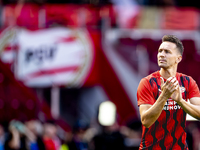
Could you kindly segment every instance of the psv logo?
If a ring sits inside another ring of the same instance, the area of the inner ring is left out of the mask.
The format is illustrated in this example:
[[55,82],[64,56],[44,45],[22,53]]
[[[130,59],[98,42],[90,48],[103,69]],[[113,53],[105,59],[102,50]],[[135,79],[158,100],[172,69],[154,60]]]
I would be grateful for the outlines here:
[[181,93],[184,93],[185,91],[185,87],[181,86],[180,89],[181,89]]
[[18,54],[17,69],[17,75],[18,79],[23,81],[26,85],[34,87],[42,86],[61,85],[65,85],[69,87],[80,87],[85,81],[90,71],[91,67],[93,63],[93,44],[88,34],[87,30],[72,29],[66,28],[59,28],[43,29],[37,31],[21,30],[18,35],[19,45],[20,49]]

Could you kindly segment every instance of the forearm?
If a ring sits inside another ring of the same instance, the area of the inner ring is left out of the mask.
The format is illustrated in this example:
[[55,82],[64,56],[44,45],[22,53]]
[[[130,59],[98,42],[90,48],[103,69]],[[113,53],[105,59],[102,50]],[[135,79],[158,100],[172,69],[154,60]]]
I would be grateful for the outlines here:
[[141,121],[144,126],[148,128],[157,120],[160,115],[167,100],[167,98],[163,96],[161,95],[163,94],[161,94],[154,104],[148,109],[141,114]]
[[193,117],[200,120],[200,105],[194,105],[190,103],[185,101],[185,100],[182,99],[180,102],[177,102],[181,107],[184,111]]
[[[168,98],[171,97],[171,96],[179,86],[178,82],[175,77],[169,77],[165,83],[164,84],[164,80],[165,79],[161,78],[161,91],[162,91],[158,98],[153,105],[148,105],[148,104],[140,106],[140,109],[141,121],[144,126],[148,128],[157,120],[162,112],[163,109]],[[152,97],[152,95],[150,94],[145,97],[146,99],[148,96]],[[145,90],[144,91],[145,93]]]
[[17,132],[19,131],[17,131],[15,132],[13,132],[12,135],[13,136],[10,142],[8,143],[10,148],[15,149],[19,149],[20,147],[20,137],[19,133],[15,133]]
[[28,140],[33,143],[34,142],[36,141],[36,136],[27,128],[25,128],[25,134]]

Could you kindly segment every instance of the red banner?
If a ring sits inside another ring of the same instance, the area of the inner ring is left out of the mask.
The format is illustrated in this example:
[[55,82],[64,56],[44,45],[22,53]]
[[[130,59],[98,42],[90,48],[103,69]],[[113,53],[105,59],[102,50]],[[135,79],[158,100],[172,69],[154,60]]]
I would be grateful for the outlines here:
[[169,7],[165,8],[153,7],[143,7],[135,5],[121,6],[113,5],[109,5],[101,7],[90,5],[59,4],[45,4],[41,6],[34,4],[21,4],[19,5],[8,5],[3,8],[2,18],[3,26],[7,27],[11,25],[16,25],[30,29],[34,29],[50,27],[61,25],[63,26],[76,27],[83,27],[83,26],[92,28],[96,27],[100,27],[105,21],[112,27],[126,28],[149,29],[170,29],[193,30],[198,30],[199,26],[200,26],[198,20],[199,16],[199,10],[194,8],[185,8]]

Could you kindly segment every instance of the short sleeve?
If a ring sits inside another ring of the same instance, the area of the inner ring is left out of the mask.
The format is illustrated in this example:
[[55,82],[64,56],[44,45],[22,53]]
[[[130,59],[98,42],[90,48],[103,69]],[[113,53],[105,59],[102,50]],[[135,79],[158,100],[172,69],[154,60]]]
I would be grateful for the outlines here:
[[145,78],[144,78],[140,81],[137,91],[137,96],[138,106],[140,106],[142,104],[149,104],[153,105],[155,101],[155,99],[153,95],[153,92],[150,85],[149,81]]
[[193,97],[200,97],[200,94],[199,89],[195,81],[192,77],[188,77],[190,78],[189,87],[189,96],[188,97],[189,99]]

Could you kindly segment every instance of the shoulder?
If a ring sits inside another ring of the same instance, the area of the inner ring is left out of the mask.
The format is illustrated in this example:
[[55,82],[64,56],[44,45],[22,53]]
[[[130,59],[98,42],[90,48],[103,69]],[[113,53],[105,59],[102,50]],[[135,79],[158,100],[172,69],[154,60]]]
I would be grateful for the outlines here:
[[149,88],[154,86],[154,84],[158,84],[158,83],[157,79],[160,78],[158,71],[156,72],[155,72],[141,79],[140,84],[139,82],[139,87],[142,87],[140,86],[144,87]]
[[145,80],[146,80],[147,83],[147,80],[152,87],[153,82],[154,83],[157,83],[157,80],[161,78],[160,77],[159,71],[155,71],[157,72],[154,72],[142,79]]
[[191,83],[195,82],[193,78],[191,76],[181,73],[177,73],[178,76],[181,81],[182,82],[186,82]]
[[146,78],[148,79],[160,77],[159,71],[155,71],[157,72],[154,72],[144,78]]
[[198,90],[198,86],[195,80],[190,76],[180,73],[179,74],[179,78],[178,78],[180,85],[184,86],[186,89],[186,90],[190,90],[188,91],[193,90]]
[[177,72],[177,75],[180,77],[186,77],[191,78],[191,76],[181,73]]

